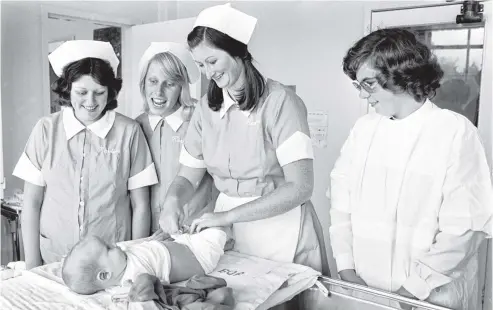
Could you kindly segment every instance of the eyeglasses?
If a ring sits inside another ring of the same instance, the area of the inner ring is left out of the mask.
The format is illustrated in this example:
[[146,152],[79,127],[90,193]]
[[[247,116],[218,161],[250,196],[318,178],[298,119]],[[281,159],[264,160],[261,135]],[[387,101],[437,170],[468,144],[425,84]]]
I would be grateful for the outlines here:
[[374,78],[366,78],[368,79],[364,79],[362,82],[354,81],[352,82],[353,86],[359,91],[362,89],[369,93],[373,93],[376,92],[376,88],[378,84],[378,81]]

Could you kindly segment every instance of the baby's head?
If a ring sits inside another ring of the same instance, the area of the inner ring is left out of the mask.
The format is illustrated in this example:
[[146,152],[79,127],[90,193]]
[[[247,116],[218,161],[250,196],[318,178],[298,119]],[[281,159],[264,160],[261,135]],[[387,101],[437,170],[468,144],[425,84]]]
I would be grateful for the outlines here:
[[68,254],[63,263],[62,270],[62,278],[65,284],[73,291],[80,294],[92,294],[96,292],[118,284],[125,271],[126,265],[126,254],[118,247],[111,247],[96,236],[88,236],[76,244]]

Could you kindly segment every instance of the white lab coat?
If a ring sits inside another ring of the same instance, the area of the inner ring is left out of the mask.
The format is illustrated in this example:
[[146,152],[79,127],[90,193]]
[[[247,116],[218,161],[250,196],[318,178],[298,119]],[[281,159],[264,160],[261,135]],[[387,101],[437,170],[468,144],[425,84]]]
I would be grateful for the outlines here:
[[395,292],[402,286],[418,298],[453,308],[476,309],[474,305],[478,293],[477,276],[477,250],[485,235],[490,236],[493,201],[492,185],[484,150],[475,127],[463,116],[437,107],[428,101],[418,110],[403,120],[393,120],[374,114],[368,114],[358,120],[343,147],[331,175],[331,187],[327,193],[331,200],[331,217],[330,238],[338,270],[355,269],[357,273],[369,286]]

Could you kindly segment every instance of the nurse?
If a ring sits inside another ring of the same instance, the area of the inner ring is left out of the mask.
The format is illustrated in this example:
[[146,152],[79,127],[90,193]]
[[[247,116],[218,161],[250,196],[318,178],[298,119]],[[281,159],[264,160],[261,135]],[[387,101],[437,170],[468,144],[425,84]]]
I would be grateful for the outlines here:
[[[140,89],[144,104],[145,112],[136,119],[142,128],[150,148],[156,168],[159,182],[150,188],[151,196],[151,232],[155,233],[159,228],[159,217],[166,193],[177,173],[179,168],[179,155],[196,101],[191,97],[189,84],[195,83],[199,77],[199,71],[186,45],[170,42],[153,42],[144,53],[140,62]],[[206,173],[194,196],[188,204],[184,216],[184,220],[201,212],[212,199],[217,197],[217,190],[214,190],[215,196],[213,197],[213,182],[211,176]]]
[[367,35],[350,48],[343,61],[344,72],[350,77],[359,93],[376,111],[360,118],[353,127],[331,174],[331,217],[330,238],[339,273],[343,280],[370,286],[455,309],[478,309],[478,248],[484,239],[491,236],[491,220],[493,208],[493,193],[491,179],[484,149],[476,129],[468,119],[457,113],[437,107],[430,100],[439,87],[443,72],[428,47],[418,41],[412,33],[402,29],[381,29]]
[[220,192],[213,213],[207,213],[192,222],[191,231],[199,231],[208,227],[233,225],[235,236],[235,251],[282,262],[297,262],[328,274],[322,230],[310,199],[313,188],[313,153],[307,119],[307,110],[302,100],[286,86],[262,76],[252,63],[252,57],[247,47],[256,24],[255,18],[237,10],[227,4],[207,8],[198,15],[192,32],[188,36],[188,43],[196,63],[210,81],[208,93],[197,106],[191,120],[180,157],[180,170],[167,193],[160,222],[161,228],[171,233],[179,229],[184,206],[192,196],[206,171],[212,175],[216,187]]
[[26,262],[28,268],[60,260],[78,240],[87,235],[96,235],[110,243],[150,236],[149,186],[158,181],[150,152],[143,133],[137,122],[113,111],[117,106],[117,96],[121,88],[121,80],[115,76],[119,62],[110,44],[104,41],[67,41],[49,55],[49,60],[58,79],[52,86],[52,90],[58,94],[62,110],[40,119],[34,128],[13,174],[25,181],[23,214],[22,221]]

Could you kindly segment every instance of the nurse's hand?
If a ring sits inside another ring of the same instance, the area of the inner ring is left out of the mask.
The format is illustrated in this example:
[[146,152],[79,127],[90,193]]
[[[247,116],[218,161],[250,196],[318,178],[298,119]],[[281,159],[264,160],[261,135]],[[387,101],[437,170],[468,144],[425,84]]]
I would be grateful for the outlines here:
[[229,218],[228,212],[215,212],[213,213],[207,213],[203,214],[200,218],[193,220],[193,221],[190,227],[190,233],[200,232],[204,229],[212,227],[221,227],[228,226],[232,225],[232,221]]
[[160,215],[159,224],[161,231],[169,235],[178,234],[179,231],[184,218],[184,214],[182,209],[178,207],[163,207]]
[[163,289],[163,288],[158,278],[152,275],[148,274],[140,274],[135,280],[129,292],[128,297],[130,302],[143,302],[151,300],[159,300],[159,294]]
[[167,233],[165,233],[161,228],[159,229],[149,237],[151,240],[164,241],[170,238],[171,236]]
[[367,286],[366,282],[361,278],[357,275],[354,269],[347,269],[339,272],[340,278],[344,281],[353,283],[365,286]]

